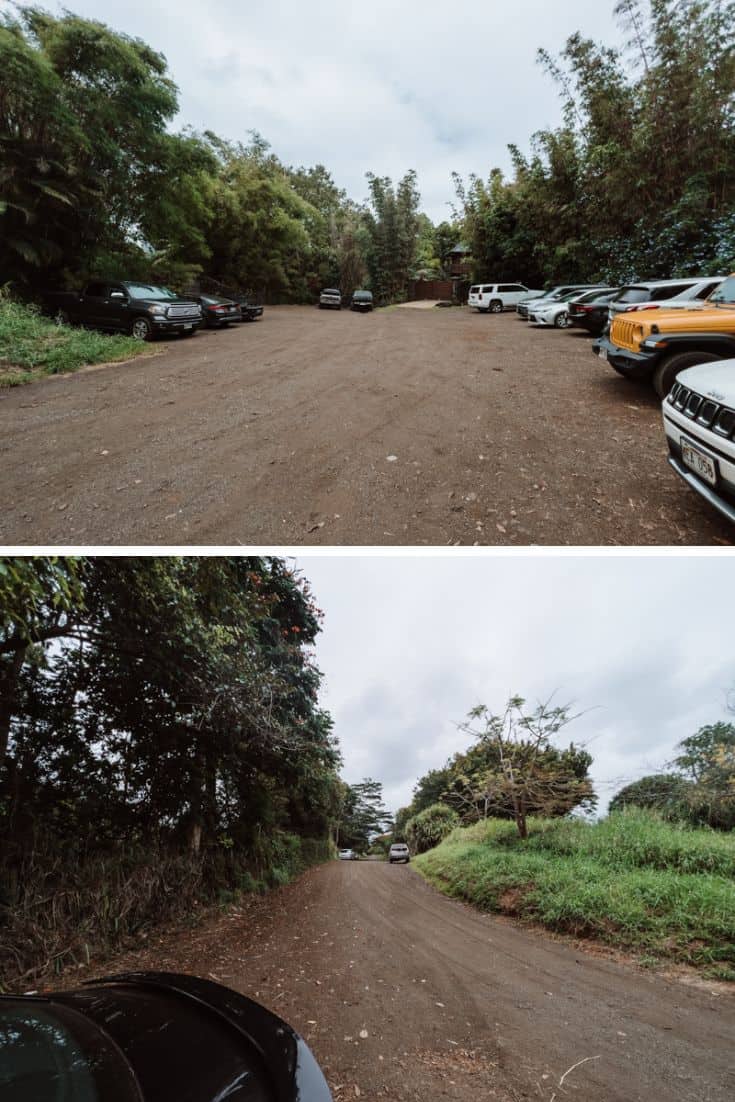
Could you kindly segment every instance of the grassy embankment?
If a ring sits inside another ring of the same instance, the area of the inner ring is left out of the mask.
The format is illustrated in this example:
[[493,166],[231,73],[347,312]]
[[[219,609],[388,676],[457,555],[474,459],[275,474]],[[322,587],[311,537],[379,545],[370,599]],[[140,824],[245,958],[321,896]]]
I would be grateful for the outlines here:
[[492,820],[454,831],[440,846],[416,858],[416,867],[433,884],[447,894],[471,902],[483,910],[511,914],[578,937],[591,938],[634,954],[643,964],[688,963],[704,969],[708,975],[735,981],[735,835],[674,826],[649,813],[630,811],[593,824],[572,820],[540,820],[532,822],[529,839],[522,843],[512,822]]
[[59,325],[44,317],[33,307],[14,302],[0,293],[0,387],[18,386],[44,376],[72,372],[85,365],[124,361],[151,351],[150,346],[123,335],[110,335],[97,331]]

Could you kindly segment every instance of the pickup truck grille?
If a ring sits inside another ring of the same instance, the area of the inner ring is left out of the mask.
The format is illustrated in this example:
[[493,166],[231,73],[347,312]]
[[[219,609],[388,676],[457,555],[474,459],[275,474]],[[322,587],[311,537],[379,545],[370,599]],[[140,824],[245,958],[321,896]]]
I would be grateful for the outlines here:
[[200,310],[198,306],[190,305],[172,305],[167,308],[167,316],[172,319],[197,319],[200,315]]
[[699,395],[682,384],[676,383],[668,395],[667,401],[685,416],[700,425],[725,438],[732,437],[735,432],[735,410]]

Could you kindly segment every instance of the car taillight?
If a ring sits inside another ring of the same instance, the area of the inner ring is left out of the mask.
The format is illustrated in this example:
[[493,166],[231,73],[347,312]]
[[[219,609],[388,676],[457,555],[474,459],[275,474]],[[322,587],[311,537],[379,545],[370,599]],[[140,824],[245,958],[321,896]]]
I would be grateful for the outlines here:
[[656,310],[661,307],[657,304],[647,304],[649,305],[644,305],[640,307],[640,311],[652,310]]
[[216,305],[210,308],[216,311],[224,311],[228,308],[224,305],[223,304],[219,305]]

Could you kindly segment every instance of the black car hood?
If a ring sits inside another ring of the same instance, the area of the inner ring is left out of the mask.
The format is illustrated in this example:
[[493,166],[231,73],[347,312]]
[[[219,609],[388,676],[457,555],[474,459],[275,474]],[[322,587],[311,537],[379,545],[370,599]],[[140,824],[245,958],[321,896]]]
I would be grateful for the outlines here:
[[331,1102],[332,1097],[323,1075],[306,1042],[284,1021],[254,1001],[218,983],[183,974],[148,972],[130,972],[105,977],[92,981],[90,985],[111,985],[145,987],[171,992],[193,1001],[222,1018],[239,1031],[260,1054],[276,1086],[278,1102]]
[[200,304],[194,299],[176,296],[178,297],[162,299],[154,298],[134,298],[133,301],[150,305],[183,305],[196,306]]

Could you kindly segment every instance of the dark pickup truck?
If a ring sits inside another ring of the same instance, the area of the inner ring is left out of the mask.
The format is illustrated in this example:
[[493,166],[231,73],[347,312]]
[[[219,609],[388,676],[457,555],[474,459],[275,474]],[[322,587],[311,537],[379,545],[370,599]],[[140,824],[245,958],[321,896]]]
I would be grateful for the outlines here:
[[187,337],[193,335],[202,322],[201,308],[198,303],[189,298],[179,296],[165,287],[126,281],[95,281],[87,284],[82,292],[54,292],[46,295],[44,301],[46,311],[57,319],[58,323],[74,323],[99,329],[125,332],[140,340],[152,340],[156,335],[180,333]]

